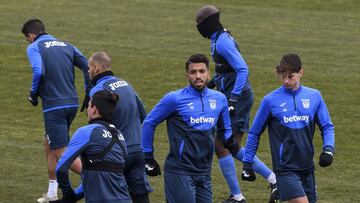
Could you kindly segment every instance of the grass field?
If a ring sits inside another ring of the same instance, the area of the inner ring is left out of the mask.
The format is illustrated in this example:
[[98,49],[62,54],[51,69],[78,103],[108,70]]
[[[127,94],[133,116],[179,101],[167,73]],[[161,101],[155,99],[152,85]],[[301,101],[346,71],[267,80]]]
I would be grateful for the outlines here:
[[[209,42],[198,34],[195,26],[194,17],[196,10],[205,4],[211,3],[222,9],[222,22],[233,34],[239,43],[241,51],[250,68],[251,80],[255,95],[255,102],[252,119],[262,97],[268,92],[280,85],[273,72],[275,66],[283,54],[289,52],[296,52],[302,57],[305,73],[302,84],[320,89],[330,111],[336,130],[336,152],[334,164],[328,168],[316,167],[317,187],[320,202],[360,202],[360,162],[358,156],[360,144],[360,101],[360,69],[360,0],[236,0],[218,1],[130,0],[126,1],[106,0],[91,1],[79,0],[74,1],[60,0],[55,1],[41,0],[2,0],[0,8],[0,71],[1,96],[0,143],[0,202],[34,202],[47,188],[47,177],[41,140],[43,133],[43,121],[40,107],[34,108],[26,101],[31,82],[31,71],[26,55],[27,43],[20,30],[25,20],[35,17],[43,20],[50,34],[74,44],[88,57],[95,51],[105,50],[112,56],[115,73],[133,84],[149,111],[166,92],[186,86],[184,63],[188,56],[194,53],[205,53],[209,58]],[[249,203],[266,202],[268,197],[267,182],[259,177],[255,183],[241,182],[242,190]],[[214,203],[228,197],[229,192],[214,157],[213,176]],[[165,125],[159,125],[154,144],[156,157],[163,164],[168,148]],[[155,192],[151,194],[152,202],[164,202],[163,187],[163,176],[150,179]],[[263,134],[258,154],[262,160],[271,166],[267,134]],[[79,113],[72,126],[71,133],[86,123],[86,114]],[[317,132],[315,139],[316,150],[315,163],[321,150],[321,135]],[[82,75],[77,70],[77,85],[81,91]],[[75,184],[80,179],[72,175]],[[238,175],[242,167],[238,162]],[[81,99],[84,92],[79,91]]]

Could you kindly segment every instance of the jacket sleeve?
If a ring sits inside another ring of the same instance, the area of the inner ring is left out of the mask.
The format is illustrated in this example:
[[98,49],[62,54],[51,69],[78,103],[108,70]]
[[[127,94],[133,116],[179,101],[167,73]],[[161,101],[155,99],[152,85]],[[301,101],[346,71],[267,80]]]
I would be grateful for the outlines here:
[[254,158],[256,154],[259,143],[260,136],[263,132],[267,126],[268,120],[270,116],[270,109],[266,98],[264,98],[260,105],[255,117],[251,128],[248,134],[248,137],[246,142],[244,158],[243,159],[244,162],[250,162],[250,163],[254,162]]
[[244,59],[238,50],[235,43],[234,39],[230,38],[230,36],[228,37],[224,37],[220,36],[217,43],[216,44],[216,49],[218,53],[219,54],[226,59],[227,62],[229,63],[236,73],[236,78],[234,88],[233,87],[231,98],[235,100],[241,95],[242,91],[245,86],[249,76],[248,67]]
[[86,148],[88,146],[91,134],[91,129],[86,128],[82,128],[78,129],[74,134],[67,148],[59,160],[57,164],[56,170],[57,180],[60,188],[64,191],[71,189],[71,183],[69,179],[69,176],[68,171],[70,167],[73,162]]
[[320,93],[319,94],[319,105],[315,116],[315,120],[320,129],[323,141],[323,149],[325,150],[329,150],[333,152],[335,151],[335,141],[334,126],[331,120],[330,115],[327,108],[325,103]]
[[217,126],[217,134],[220,135],[224,135],[224,137],[226,140],[231,137],[232,134],[231,123],[228,107],[228,103],[226,97],[224,96],[223,102],[224,104],[218,119]]
[[169,115],[175,111],[177,107],[175,94],[171,93],[169,93],[163,97],[160,101],[152,110],[147,116],[144,121],[143,123],[142,132],[142,141],[141,145],[144,152],[152,152],[154,151],[153,146],[154,132],[155,133],[156,126],[166,119]]
[[88,61],[86,57],[74,46],[74,65],[78,67],[83,73],[84,79],[84,86],[85,92],[89,86],[90,82],[90,79],[88,71],[89,69],[88,65]]
[[40,84],[40,81],[42,73],[42,60],[40,52],[36,45],[37,44],[32,44],[28,46],[27,50],[27,54],[30,64],[32,68],[32,84],[31,91],[35,93],[37,92]]
[[135,93],[137,105],[139,113],[140,118],[140,122],[143,123],[144,119],[145,119],[147,114],[143,103],[142,101],[136,93]]

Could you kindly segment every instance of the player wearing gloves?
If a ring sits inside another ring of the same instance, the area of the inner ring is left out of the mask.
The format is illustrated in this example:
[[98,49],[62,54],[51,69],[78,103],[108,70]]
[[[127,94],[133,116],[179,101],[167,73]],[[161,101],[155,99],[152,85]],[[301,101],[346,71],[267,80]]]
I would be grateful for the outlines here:
[[[29,43],[27,50],[28,59],[32,68],[32,84],[28,100],[34,106],[38,106],[38,96],[42,101],[42,106],[44,119],[45,133],[43,140],[47,161],[49,181],[48,192],[36,201],[42,203],[46,203],[50,200],[57,200],[57,184],[55,172],[56,163],[64,151],[69,139],[69,129],[72,122],[76,115],[79,104],[76,88],[74,83],[75,79],[75,74],[74,65],[80,68],[83,72],[85,84],[85,89],[87,89],[89,82],[87,59],[75,46],[57,39],[45,32],[45,25],[38,19],[30,19],[23,25],[22,32]],[[81,169],[80,160],[76,160],[72,168],[75,172],[80,173]]]
[[322,135],[323,143],[323,151],[320,156],[319,161],[319,165],[323,167],[329,166],[332,162],[335,148],[334,127],[325,103],[319,91],[305,86],[301,85],[300,80],[303,75],[303,70],[299,56],[295,54],[286,54],[282,58],[276,70],[282,82],[282,86],[265,96],[261,103],[252,126],[246,143],[246,147],[244,159],[244,166],[242,174],[242,179],[252,181],[256,179],[252,166],[259,143],[260,136],[266,127],[268,128],[273,167],[277,180],[280,200],[285,201],[303,203],[308,202],[313,203],[317,201],[316,185],[315,183],[313,157],[314,155],[313,138],[315,129],[315,124],[319,126]]
[[208,58],[200,53],[190,56],[185,65],[187,77],[190,84],[186,88],[171,92],[164,96],[148,115],[143,123],[142,146],[145,156],[146,167],[148,175],[155,176],[161,174],[159,164],[155,161],[154,154],[153,141],[156,126],[167,119],[167,127],[170,150],[165,162],[164,171],[165,193],[167,203],[188,202],[186,203],[206,202],[211,203],[212,199],[211,178],[210,174],[214,148],[213,137],[215,126],[217,126],[217,133],[223,135],[226,143],[230,146],[237,148],[237,142],[233,143],[231,137],[231,127],[226,96],[218,92],[207,88],[206,86],[210,76]]
[[[220,22],[220,11],[215,7],[211,5],[206,5],[198,10],[196,16],[197,29],[204,38],[210,39],[211,45],[211,54],[215,64],[215,75],[208,85],[209,88],[214,88],[226,95],[228,102],[232,131],[240,146],[243,135],[247,132],[249,127],[250,113],[254,98],[249,79],[249,72],[247,64],[241,54],[237,43],[228,30],[226,30]],[[215,152],[219,160],[219,164],[222,172],[227,182],[231,192],[230,197],[223,203],[229,203],[246,202],[241,190],[238,181],[234,161],[232,156],[241,162],[244,154],[244,148],[240,148],[236,151],[230,152],[223,146],[223,137],[217,135],[215,141]],[[275,175],[263,162],[256,158],[255,163],[253,166],[255,171],[264,177],[270,183],[271,193],[269,201],[271,203],[276,200],[276,180]]]
[[[58,182],[63,194],[62,200],[52,201],[55,203],[73,203],[85,196],[85,202],[98,203],[128,203],[132,202],[129,195],[125,178],[123,174],[127,152],[124,136],[118,131],[112,121],[113,112],[119,98],[116,94],[103,90],[95,93],[91,98],[87,110],[89,125],[79,128],[74,134],[70,142],[68,147],[59,161],[56,170]],[[73,191],[68,172],[70,165],[77,156],[81,157],[83,168],[81,176],[82,178],[82,185]]]

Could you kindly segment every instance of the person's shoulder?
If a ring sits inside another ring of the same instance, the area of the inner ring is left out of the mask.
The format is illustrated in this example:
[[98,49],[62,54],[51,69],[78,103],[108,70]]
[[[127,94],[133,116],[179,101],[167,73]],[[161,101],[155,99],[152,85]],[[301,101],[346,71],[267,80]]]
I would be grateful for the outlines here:
[[303,86],[302,87],[304,92],[311,94],[320,94],[320,91],[317,89],[311,87]]
[[222,93],[216,90],[212,89],[208,89],[208,95],[220,98],[221,99],[226,99],[226,96]]

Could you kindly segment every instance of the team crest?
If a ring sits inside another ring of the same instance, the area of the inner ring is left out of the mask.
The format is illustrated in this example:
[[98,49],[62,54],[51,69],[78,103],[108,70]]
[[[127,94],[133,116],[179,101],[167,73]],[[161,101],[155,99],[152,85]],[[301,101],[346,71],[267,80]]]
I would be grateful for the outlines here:
[[302,101],[303,106],[306,110],[307,109],[310,107],[310,99],[301,99]]
[[210,107],[212,109],[216,109],[216,100],[209,99]]

